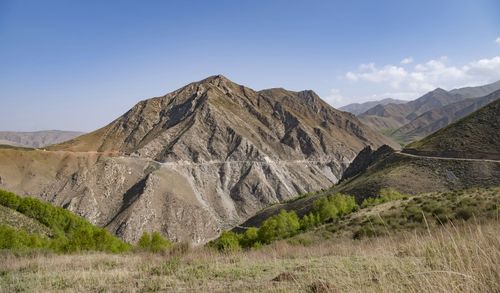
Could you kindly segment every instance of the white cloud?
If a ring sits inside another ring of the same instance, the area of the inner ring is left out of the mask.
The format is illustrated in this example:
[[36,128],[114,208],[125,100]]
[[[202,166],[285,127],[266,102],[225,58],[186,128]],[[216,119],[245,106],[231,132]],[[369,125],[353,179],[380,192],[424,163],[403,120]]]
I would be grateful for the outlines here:
[[352,81],[356,81],[361,80],[368,81],[373,83],[390,82],[393,86],[397,88],[402,80],[407,76],[408,72],[404,68],[397,66],[391,65],[387,65],[381,68],[377,68],[373,62],[368,64],[361,64],[357,73],[353,72],[346,72],[346,78]]
[[[417,64],[411,68],[403,68],[402,66],[389,64],[380,67],[373,63],[365,64],[360,65],[357,71],[350,71],[345,74],[345,78],[350,81],[359,83],[363,82],[377,85],[402,92],[409,92],[421,94],[439,87],[450,89],[466,86],[472,86],[490,83],[500,79],[500,56],[472,61],[464,65],[451,65],[447,57],[445,56],[436,59],[430,60],[424,63]],[[406,57],[401,63],[407,59]]]
[[333,88],[335,89],[331,89],[329,94],[324,98],[329,104],[337,106],[345,103],[345,98],[340,92],[340,90]]
[[414,62],[414,59],[411,57],[407,57],[400,61],[401,64],[410,64]]
[[500,45],[500,37],[498,37],[497,39],[496,37],[495,43],[499,45]]

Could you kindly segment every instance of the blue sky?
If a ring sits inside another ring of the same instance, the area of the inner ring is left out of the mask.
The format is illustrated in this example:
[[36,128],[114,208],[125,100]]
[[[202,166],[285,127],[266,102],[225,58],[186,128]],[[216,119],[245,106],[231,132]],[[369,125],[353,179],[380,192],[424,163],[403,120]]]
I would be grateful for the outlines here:
[[186,84],[214,74],[223,74],[234,81],[256,89],[282,87],[293,90],[312,89],[335,107],[352,102],[388,97],[410,99],[438,86],[447,89],[490,82],[500,79],[500,1],[491,0],[347,1],[258,1],[51,1],[0,0],[0,130],[26,131],[48,129],[91,131],[108,123],[123,113],[140,100],[165,94]]

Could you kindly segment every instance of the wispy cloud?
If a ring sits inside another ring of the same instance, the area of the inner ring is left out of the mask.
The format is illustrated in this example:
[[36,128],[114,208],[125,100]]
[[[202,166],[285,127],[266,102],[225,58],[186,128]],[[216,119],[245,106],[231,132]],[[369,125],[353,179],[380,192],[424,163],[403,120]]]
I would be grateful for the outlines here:
[[499,45],[500,45],[500,37],[498,37],[497,39],[496,37],[495,43]]
[[406,57],[408,58],[404,58],[403,61],[402,59],[400,63],[403,64],[409,64],[413,63],[414,59],[411,57]]

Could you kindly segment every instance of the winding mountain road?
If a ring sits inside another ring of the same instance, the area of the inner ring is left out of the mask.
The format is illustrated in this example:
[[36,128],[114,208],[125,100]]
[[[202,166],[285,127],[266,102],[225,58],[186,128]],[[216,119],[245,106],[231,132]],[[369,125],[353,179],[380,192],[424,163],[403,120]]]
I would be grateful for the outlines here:
[[396,154],[410,157],[419,158],[435,159],[440,160],[462,161],[470,161],[487,162],[491,162],[500,163],[500,160],[486,159],[463,158],[446,157],[434,156],[426,156],[411,154],[399,151]]

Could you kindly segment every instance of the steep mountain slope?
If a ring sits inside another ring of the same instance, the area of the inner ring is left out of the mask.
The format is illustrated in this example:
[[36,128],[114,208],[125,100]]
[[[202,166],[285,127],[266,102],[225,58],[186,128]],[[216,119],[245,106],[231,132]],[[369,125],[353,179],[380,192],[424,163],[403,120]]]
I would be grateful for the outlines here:
[[301,193],[328,187],[337,181],[357,152],[366,146],[378,147],[384,144],[393,144],[382,135],[366,127],[353,115],[332,108],[311,91],[293,92],[282,89],[271,89],[258,92],[236,84],[221,76],[213,76],[199,82],[195,82],[164,96],[142,101],[106,127],[42,151],[0,150],[0,175],[2,188],[39,197],[74,211],[100,226],[104,226],[128,241],[136,241],[143,231],[160,230],[171,239],[202,243],[216,236],[220,230],[240,222],[267,205],[289,199]]
[[261,211],[241,225],[245,227],[258,226],[266,219],[275,214],[281,209],[294,210],[300,215],[307,213],[315,200],[336,192],[340,192],[355,196],[360,201],[365,198],[378,196],[381,189],[390,187],[406,194],[414,194],[430,192],[441,192],[478,187],[500,187],[500,100],[496,100],[483,108],[421,140],[410,145],[401,152],[391,151],[385,146],[374,152],[367,148],[360,152],[340,183],[330,189],[287,203],[272,206]]
[[500,99],[495,101],[452,124],[417,142],[410,144],[404,151],[406,152],[464,158],[480,158],[500,160]]
[[84,134],[81,132],[69,131],[51,130],[46,131],[22,132],[0,131],[0,144],[10,145],[14,146],[23,147],[32,147],[37,148],[63,142],[74,138],[78,136]]
[[390,98],[386,98],[381,100],[375,101],[370,101],[362,103],[352,103],[339,108],[339,110],[340,110],[352,113],[352,114],[357,115],[361,114],[370,109],[378,105],[397,104],[405,103],[408,101],[394,99]]
[[463,117],[464,117],[487,104],[500,98],[500,90],[486,96],[478,98],[469,98],[453,103],[446,105],[446,106],[428,111],[419,116],[412,121],[396,130],[391,135],[401,141],[407,142],[415,141],[428,135]]

